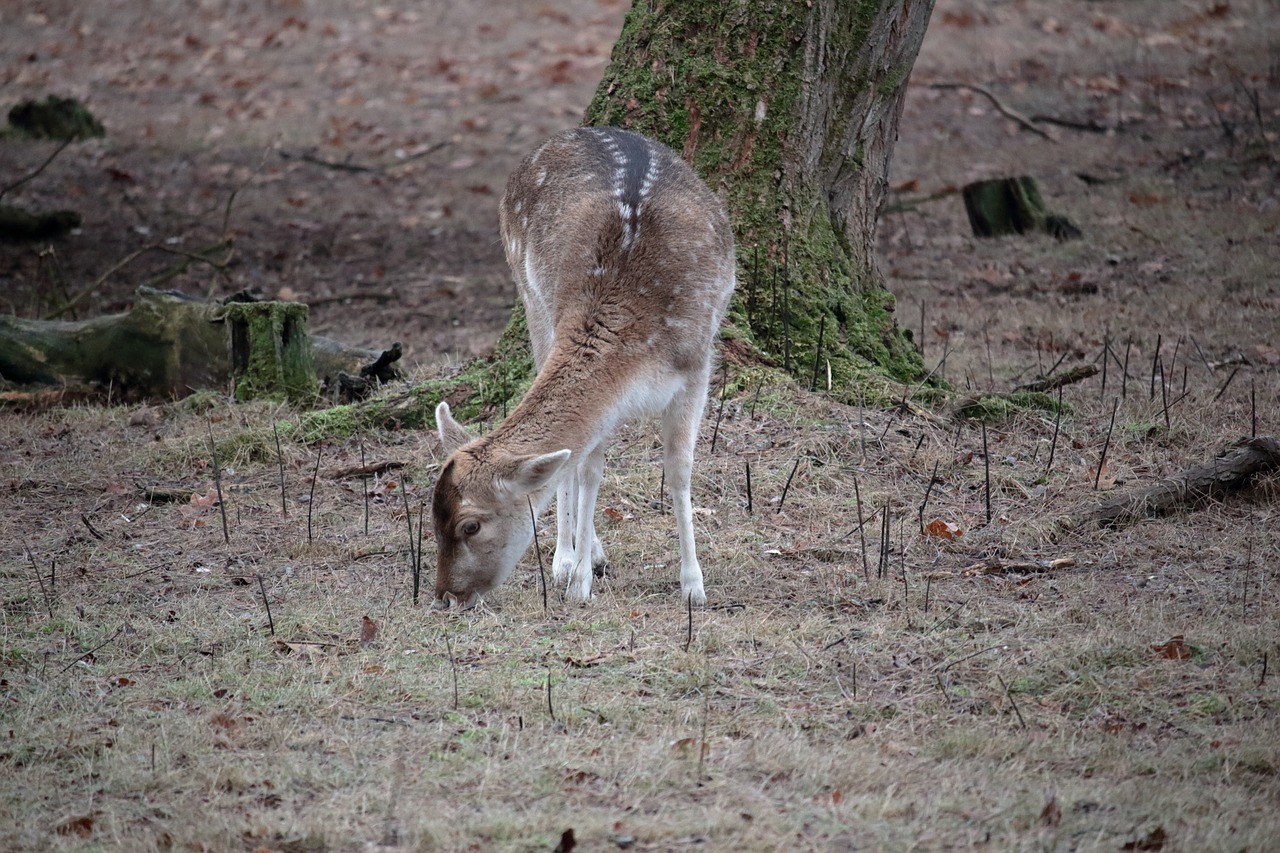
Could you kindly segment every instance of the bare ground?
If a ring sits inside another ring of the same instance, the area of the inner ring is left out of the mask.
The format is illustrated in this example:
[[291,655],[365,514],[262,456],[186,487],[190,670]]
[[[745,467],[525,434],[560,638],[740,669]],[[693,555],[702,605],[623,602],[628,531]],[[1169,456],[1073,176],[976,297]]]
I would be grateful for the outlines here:
[[[1099,498],[1199,463],[1236,435],[1280,432],[1276,28],[1272,4],[988,3],[941,2],[912,83],[881,234],[882,263],[906,327],[924,326],[925,357],[959,388],[1003,389],[1050,367],[1096,360],[1110,344],[1109,376],[1066,389],[1063,421],[1028,414],[987,428],[991,523],[980,427],[879,410],[861,412],[743,375],[732,382],[712,454],[718,400],[710,406],[694,490],[711,606],[688,617],[677,605],[673,524],[657,503],[659,450],[648,426],[630,428],[611,454],[600,522],[612,566],[589,607],[542,606],[534,559],[478,613],[441,618],[411,604],[405,492],[416,517],[440,451],[430,434],[389,432],[316,447],[283,443],[287,516],[282,514],[272,423],[296,413],[202,396],[185,403],[0,415],[0,703],[0,845],[7,849],[548,850],[572,827],[582,849],[1270,850],[1280,838],[1276,504],[1280,483],[1273,475],[1233,500],[1114,531],[1064,531],[1057,522]],[[43,315],[128,253],[151,243],[200,247],[220,239],[229,196],[236,255],[223,274],[196,268],[164,280],[192,290],[255,288],[317,300],[313,324],[373,345],[402,339],[417,365],[484,350],[500,330],[512,297],[495,240],[494,205],[507,169],[537,138],[576,121],[601,71],[623,11],[619,4],[491,5],[308,3],[160,6],[19,3],[0,10],[0,75],[8,98],[58,91],[84,97],[108,125],[109,138],[70,149],[16,199],[81,209],[85,228],[49,252],[0,246],[4,310]],[[1034,174],[1051,206],[1082,226],[1084,240],[971,239],[954,186],[999,174]],[[166,272],[174,258],[149,254],[75,303],[81,316],[122,307],[135,283]],[[1022,130],[979,95],[929,83],[980,83],[1018,112],[1104,126],[1100,134],[1040,122],[1055,142]],[[408,465],[363,484],[324,476],[362,456]],[[48,150],[2,147],[4,175],[20,175]],[[918,510],[928,490],[927,515],[964,531],[952,540],[918,534]],[[181,504],[147,503],[139,481],[193,489]],[[224,470],[226,543],[207,448],[211,429]],[[972,568],[995,559],[1043,564],[1004,574]],[[879,520],[886,506],[893,522],[882,569]]]

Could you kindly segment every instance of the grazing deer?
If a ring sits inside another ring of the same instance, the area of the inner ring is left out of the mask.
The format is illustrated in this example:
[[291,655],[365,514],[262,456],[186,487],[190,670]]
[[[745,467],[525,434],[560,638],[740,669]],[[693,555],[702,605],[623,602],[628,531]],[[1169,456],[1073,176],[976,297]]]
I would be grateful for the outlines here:
[[438,548],[435,608],[468,607],[509,576],[534,535],[530,504],[540,513],[555,490],[558,526],[552,575],[571,601],[590,600],[594,572],[603,572],[605,556],[593,523],[607,443],[622,420],[661,414],[665,481],[671,495],[679,534],[681,595],[693,604],[705,604],[703,578],[695,548],[690,484],[694,449],[705,404],[716,334],[735,284],[735,256],[730,226],[720,200],[671,149],[640,135],[615,128],[581,128],[558,134],[529,155],[510,177],[499,211],[505,253],[524,303],[537,376],[516,410],[489,435],[473,440],[452,417],[446,402],[435,409],[439,435],[447,454],[433,495],[433,518]]

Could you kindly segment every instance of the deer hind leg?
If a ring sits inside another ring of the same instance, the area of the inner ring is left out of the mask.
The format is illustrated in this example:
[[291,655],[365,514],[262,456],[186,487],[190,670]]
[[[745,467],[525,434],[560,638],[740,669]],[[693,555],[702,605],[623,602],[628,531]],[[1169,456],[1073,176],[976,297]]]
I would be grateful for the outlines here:
[[670,493],[677,525],[680,551],[680,579],[682,600],[703,606],[706,602],[702,573],[696,552],[691,495],[691,479],[693,458],[708,385],[708,377],[704,374],[699,381],[694,381],[691,387],[676,396],[663,413],[662,426],[664,450],[664,478]]
[[587,454],[576,471],[577,499],[574,509],[573,542],[580,545],[575,551],[566,594],[568,601],[590,601],[594,570],[598,555],[600,566],[604,564],[604,554],[594,527],[595,506],[603,472],[604,458],[604,446],[602,442]]

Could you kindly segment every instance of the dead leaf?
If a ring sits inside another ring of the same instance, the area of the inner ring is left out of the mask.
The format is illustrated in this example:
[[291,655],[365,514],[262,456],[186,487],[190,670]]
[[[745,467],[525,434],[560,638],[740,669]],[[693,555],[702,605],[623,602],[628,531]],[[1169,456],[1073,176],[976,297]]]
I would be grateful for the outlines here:
[[1040,813],[1039,822],[1042,826],[1051,827],[1056,827],[1061,823],[1062,813],[1060,806],[1056,803],[1056,797],[1051,796]]
[[624,517],[622,513],[616,509],[611,507],[604,507],[604,514],[610,519],[614,521],[622,521]]
[[1152,645],[1151,648],[1161,657],[1172,660],[1189,660],[1194,656],[1195,647],[1185,642],[1184,635],[1176,635],[1163,644]]
[[58,835],[75,835],[82,838],[89,838],[93,832],[93,828],[96,817],[100,812],[95,811],[85,815],[69,817],[56,825],[54,829]]
[[361,618],[360,646],[366,646],[372,643],[376,639],[377,631],[377,624],[366,615]]
[[1131,204],[1141,207],[1148,207],[1163,203],[1167,200],[1167,197],[1160,193],[1135,191],[1130,194],[1128,199]]
[[925,524],[925,534],[929,537],[950,540],[964,536],[964,530],[957,525],[939,519],[935,519]]
[[576,848],[576,841],[573,828],[570,828],[563,831],[559,842],[554,850],[554,853],[570,853]]
[[1157,826],[1144,837],[1127,843],[1122,846],[1122,850],[1133,851],[1158,851],[1163,849],[1167,840],[1167,834],[1162,826]]

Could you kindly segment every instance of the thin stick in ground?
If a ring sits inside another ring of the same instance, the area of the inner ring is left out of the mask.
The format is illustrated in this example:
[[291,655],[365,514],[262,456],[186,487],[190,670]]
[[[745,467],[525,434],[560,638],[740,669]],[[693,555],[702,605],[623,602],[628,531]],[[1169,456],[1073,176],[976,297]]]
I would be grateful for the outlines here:
[[38,566],[29,547],[25,547],[28,559],[34,571],[45,602],[49,618],[54,619],[52,598],[50,592],[46,587]]
[[214,474],[225,544],[229,544],[229,529],[221,481],[220,467],[212,431],[212,422],[210,418],[207,422],[211,458]]
[[1104,468],[1107,454],[1118,408],[1119,400],[1113,401],[1113,408],[1107,433],[1104,442],[1104,444],[1094,482],[1094,490],[1098,489],[1102,472]]
[[992,519],[991,498],[990,463],[989,457],[987,429],[984,421],[982,425],[983,453],[984,460],[985,500],[985,506],[986,524],[990,525]]
[[274,636],[274,624],[269,601],[261,575],[259,573],[256,578],[268,620],[269,632],[271,636]]
[[918,521],[921,534],[925,533],[925,525],[924,518],[931,492],[936,479],[939,465],[939,461],[936,459],[928,482],[926,488],[923,499],[918,511]]
[[458,710],[459,706],[459,688],[458,671],[455,657],[452,651],[451,643],[448,634],[444,634],[444,638],[447,652],[451,668],[452,677],[453,699],[453,710]]
[[[319,445],[317,449],[317,455],[309,490],[307,520],[307,530],[308,544],[313,543],[313,510],[315,502],[314,496],[323,449],[323,445]],[[409,545],[412,549],[412,540]]]
[[[281,500],[282,516],[288,518],[287,502],[286,479],[282,451],[276,422],[273,420],[272,424],[277,456]],[[363,445],[362,447],[362,466],[363,464]],[[366,524],[366,535],[367,533],[367,522]]]
[[529,508],[533,533],[534,548],[539,570],[543,610],[545,615],[548,609],[548,597],[546,577],[539,540],[536,516],[530,496],[526,496]]
[[859,521],[858,529],[864,576],[864,581],[869,582],[869,564],[867,554],[867,550],[865,532],[864,528],[865,524],[863,516],[863,505],[860,494],[860,488],[858,479],[855,474],[853,481],[856,505],[856,510]]
[[367,466],[366,461],[365,448],[361,437],[358,441],[360,451],[361,465],[362,472],[361,477],[363,500],[363,531],[366,538],[369,534],[370,501],[369,496]]
[[722,366],[722,379],[718,411],[717,416],[713,430],[713,434],[710,446],[710,452],[714,455],[719,431],[724,412],[725,401],[727,392],[727,363]]
[[[417,578],[414,569],[417,562],[412,512],[409,501],[407,484],[402,478],[401,485],[401,491],[407,526],[410,569],[414,587],[415,601],[417,592]],[[310,523],[308,528],[310,534]]]
[[778,506],[775,514],[780,514],[783,508],[789,488],[800,464],[800,458],[798,457],[785,483],[780,497]]
[[1012,695],[1011,690],[1002,677],[997,674],[997,678],[1005,692],[1005,694],[1018,719],[1021,728],[1025,730],[1027,726],[1018,706]]
[[1052,436],[1050,452],[1046,466],[1045,475],[1047,477],[1051,474],[1056,452],[1056,446],[1060,429],[1063,392],[1061,386],[1058,390],[1058,397],[1053,436]]
[[745,476],[747,503],[747,514],[751,515],[753,511],[753,507],[752,484],[750,463],[748,459],[744,459],[745,471]]

